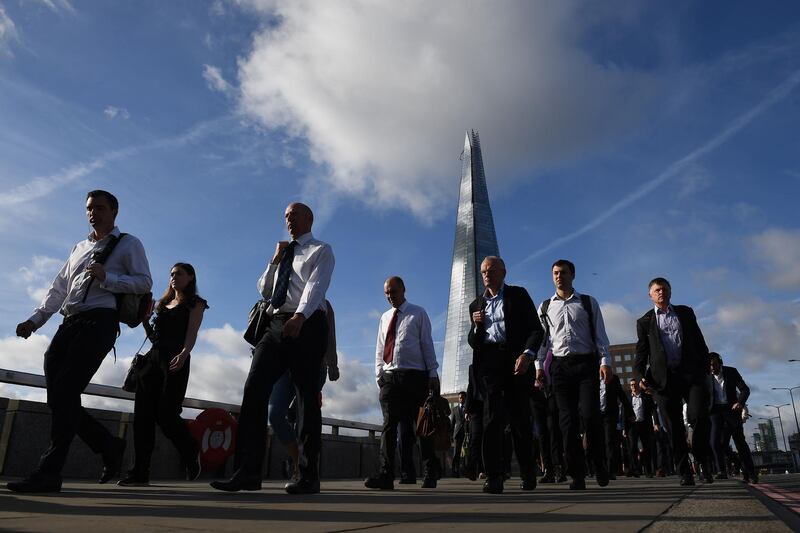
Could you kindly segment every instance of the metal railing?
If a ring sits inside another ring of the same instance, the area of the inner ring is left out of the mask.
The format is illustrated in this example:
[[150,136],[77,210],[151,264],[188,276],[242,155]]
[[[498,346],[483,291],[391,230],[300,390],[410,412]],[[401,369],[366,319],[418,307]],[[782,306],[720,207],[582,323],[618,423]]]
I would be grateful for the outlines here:
[[[0,369],[0,382],[15,385],[42,388],[46,388],[45,377],[41,375],[5,369]],[[331,427],[331,434],[338,435],[341,428],[366,431],[372,439],[381,431],[382,425],[324,417],[322,417],[322,425]],[[90,383],[82,393],[91,395],[131,401],[135,400],[135,394],[123,390],[119,387]],[[183,407],[196,409],[219,408],[233,414],[238,414],[241,406],[233,404],[193,398],[184,398]]]

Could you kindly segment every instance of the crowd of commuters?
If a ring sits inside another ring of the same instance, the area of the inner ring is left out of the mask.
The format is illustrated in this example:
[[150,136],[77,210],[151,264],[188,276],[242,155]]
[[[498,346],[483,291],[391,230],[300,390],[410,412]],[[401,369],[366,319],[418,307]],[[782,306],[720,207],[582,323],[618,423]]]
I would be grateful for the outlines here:
[[[671,286],[665,278],[654,278],[647,287],[654,306],[638,320],[635,374],[626,393],[610,367],[609,343],[597,299],[575,290],[576,267],[567,259],[554,262],[551,269],[555,292],[537,307],[525,288],[506,284],[506,265],[500,257],[489,256],[479,266],[485,290],[469,305],[471,322],[467,340],[474,351],[467,390],[460,393],[450,419],[455,447],[451,464],[453,476],[484,477],[483,492],[499,494],[510,476],[512,453],[518,461],[521,491],[532,491],[540,483],[570,482],[569,489],[584,490],[589,475],[603,488],[618,475],[651,476],[679,475],[681,485],[693,485],[696,474],[707,482],[729,475],[728,441],[734,440],[745,481],[758,481],[743,433],[741,413],[750,392],[738,371],[708,349],[691,307],[671,304]],[[331,246],[312,236],[313,211],[303,203],[291,203],[283,213],[290,240],[279,242],[256,287],[267,303],[268,326],[257,341],[243,392],[232,477],[210,483],[215,489],[232,492],[261,489],[268,422],[289,453],[291,479],[284,489],[292,495],[320,492],[321,390],[326,379],[338,380],[333,309],[325,297],[335,265]],[[138,238],[120,232],[115,223],[120,204],[110,192],[95,190],[87,194],[86,213],[92,232],[75,246],[34,315],[17,326],[17,335],[26,339],[58,311],[64,317],[44,356],[48,406],[52,414],[50,444],[30,476],[6,486],[16,492],[54,492],[61,489],[61,472],[73,437],[78,434],[104,461],[99,483],[107,483],[121,474],[125,441],[112,435],[81,406],[81,395],[119,335],[119,295],[149,293],[153,283],[144,249]],[[170,271],[168,288],[156,304],[153,325],[144,324],[154,349],[138,372],[134,412],[134,463],[119,485],[147,485],[156,424],[176,446],[190,480],[200,476],[199,448],[180,415],[189,377],[190,357],[208,303],[198,295],[196,270],[189,263],[176,263]],[[423,308],[406,300],[406,285],[399,276],[389,276],[382,287],[390,307],[379,319],[374,371],[383,418],[378,472],[364,481],[369,489],[392,490],[398,465],[402,483],[417,483],[414,459],[416,417],[429,397],[438,398],[440,385],[429,317]],[[431,438],[419,438],[424,488],[435,488],[444,471]],[[291,401],[296,407],[296,428],[286,420]]]

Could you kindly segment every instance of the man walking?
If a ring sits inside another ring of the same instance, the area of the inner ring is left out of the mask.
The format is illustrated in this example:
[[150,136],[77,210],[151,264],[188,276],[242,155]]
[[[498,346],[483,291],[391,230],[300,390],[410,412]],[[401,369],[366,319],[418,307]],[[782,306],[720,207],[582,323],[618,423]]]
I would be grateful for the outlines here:
[[505,284],[506,268],[502,258],[490,255],[482,261],[480,269],[486,291],[470,304],[472,326],[467,339],[473,350],[473,368],[477,392],[483,402],[483,460],[487,478],[483,491],[494,494],[503,493],[504,471],[503,465],[504,449],[504,428],[510,423],[514,445],[520,468],[522,490],[533,490],[536,486],[535,468],[532,456],[532,434],[530,400],[533,379],[528,369],[542,341],[543,329],[537,318],[535,306],[526,289]]
[[[384,293],[392,308],[384,313],[380,320],[376,348],[376,379],[380,390],[379,398],[384,420],[381,437],[381,465],[379,474],[365,480],[365,487],[391,491],[394,487],[395,457],[398,424],[402,421],[408,422],[415,419],[430,391],[438,395],[439,388],[438,369],[432,338],[430,320],[424,309],[407,301],[405,297],[405,284],[399,276],[392,276],[384,284]],[[438,464],[432,440],[424,438],[419,441],[424,470],[423,488],[435,488],[437,484]],[[412,449],[415,436],[413,432],[401,431],[405,451]]]
[[713,482],[709,460],[709,422],[708,409],[709,403],[708,378],[710,365],[709,351],[692,309],[682,305],[671,305],[671,285],[665,278],[658,277],[650,281],[648,291],[654,307],[637,320],[637,342],[634,374],[639,381],[642,389],[652,388],[655,392],[655,400],[664,415],[664,422],[670,436],[676,465],[683,486],[695,485],[689,462],[689,454],[683,417],[683,403],[687,403],[687,420],[692,429],[692,452],[695,458],[704,468],[704,474],[706,482]]
[[292,240],[278,242],[272,260],[258,282],[258,290],[270,303],[268,311],[272,315],[268,328],[254,350],[250,371],[245,383],[236,444],[236,470],[229,480],[212,482],[211,486],[222,491],[260,490],[266,442],[268,401],[274,385],[288,369],[297,391],[298,428],[300,449],[300,478],[286,484],[285,491],[291,494],[310,494],[319,492],[319,457],[321,446],[321,410],[318,398],[320,375],[327,344],[326,295],[334,267],[334,257],[330,245],[314,238],[312,233],[313,211],[303,203],[292,203],[285,210],[285,223]]
[[711,443],[717,466],[717,479],[727,479],[727,451],[729,442],[732,436],[743,468],[743,477],[746,482],[758,483],[758,476],[755,470],[750,449],[745,439],[743,431],[742,410],[750,394],[750,390],[737,369],[730,366],[723,366],[722,356],[715,352],[710,352],[710,365],[713,390],[713,405],[711,411]]
[[94,452],[101,454],[104,466],[99,482],[106,483],[118,475],[125,446],[125,440],[113,436],[81,406],[81,394],[114,344],[119,331],[116,294],[125,293],[144,294],[151,291],[152,281],[144,249],[140,241],[132,235],[122,235],[114,223],[119,209],[117,197],[106,191],[94,190],[87,194],[86,213],[92,231],[87,238],[74,246],[68,259],[55,278],[41,304],[30,318],[16,327],[16,335],[27,338],[44,324],[57,310],[65,317],[44,355],[44,368],[47,390],[47,402],[52,414],[50,444],[33,473],[23,480],[8,483],[8,489],[18,492],[58,492],[61,487],[61,473],[72,440],[77,433]]
[[454,477],[460,477],[461,454],[466,432],[465,406],[466,396],[466,391],[460,391],[458,395],[458,403],[453,410],[451,417],[451,426],[453,429],[453,441],[454,447],[452,463],[452,473]]
[[586,472],[584,451],[580,434],[581,424],[586,432],[587,448],[595,468],[598,486],[606,486],[609,480],[604,458],[603,442],[599,411],[600,400],[598,376],[608,384],[612,373],[609,364],[609,345],[600,308],[596,300],[588,295],[583,295],[574,290],[575,266],[571,261],[561,259],[552,264],[552,275],[556,293],[549,299],[542,302],[539,313],[547,334],[536,364],[538,381],[544,378],[543,365],[548,349],[552,349],[553,358],[550,367],[550,376],[558,408],[567,470],[572,479],[570,490],[584,490]]
[[617,428],[620,417],[620,409],[622,409],[623,419],[629,419],[631,415],[631,404],[621,385],[618,377],[612,373],[608,383],[600,379],[600,415],[605,447],[606,464],[610,479],[615,479],[621,463],[620,443]]
[[[653,477],[654,433],[658,427],[658,422],[655,404],[652,398],[641,389],[636,379],[630,379],[629,383],[630,393],[630,402],[633,414],[633,418],[628,425],[627,429],[631,460],[631,472],[634,477],[638,477],[643,473],[648,477]],[[639,454],[639,445],[641,441],[641,451]]]

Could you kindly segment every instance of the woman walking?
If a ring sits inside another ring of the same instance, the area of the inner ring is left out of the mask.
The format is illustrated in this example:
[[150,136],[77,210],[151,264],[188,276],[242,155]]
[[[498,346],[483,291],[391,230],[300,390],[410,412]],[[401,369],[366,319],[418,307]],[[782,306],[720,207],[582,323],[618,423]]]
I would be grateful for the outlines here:
[[179,452],[186,469],[187,479],[194,480],[200,475],[199,447],[180,415],[189,377],[190,365],[190,353],[194,346],[207,304],[197,293],[195,269],[189,263],[176,263],[171,269],[169,286],[155,307],[156,316],[153,328],[145,321],[145,329],[154,346],[138,374],[134,411],[134,437],[135,457],[134,466],[118,484],[124,486],[147,485],[155,436],[155,425],[158,424],[165,436],[171,440]]

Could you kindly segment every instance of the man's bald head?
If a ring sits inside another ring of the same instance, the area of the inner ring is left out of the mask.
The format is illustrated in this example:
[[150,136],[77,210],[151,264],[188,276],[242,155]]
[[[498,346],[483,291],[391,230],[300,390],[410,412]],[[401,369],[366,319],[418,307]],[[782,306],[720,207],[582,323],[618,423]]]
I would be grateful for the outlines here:
[[313,211],[306,205],[299,202],[295,202],[288,205],[285,212],[285,221],[289,234],[295,239],[305,234],[310,232],[313,224]]

